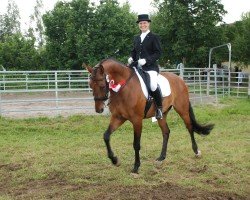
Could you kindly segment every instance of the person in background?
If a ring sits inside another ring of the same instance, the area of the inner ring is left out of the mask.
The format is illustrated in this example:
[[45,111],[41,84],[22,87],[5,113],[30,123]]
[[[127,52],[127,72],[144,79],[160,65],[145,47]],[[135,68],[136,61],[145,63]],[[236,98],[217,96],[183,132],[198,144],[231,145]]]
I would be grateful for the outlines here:
[[140,14],[142,15],[138,15],[138,19],[137,22],[141,33],[140,34],[135,36],[134,39],[133,44],[133,48],[131,52],[131,56],[128,59],[128,64],[130,65],[134,63],[138,63],[139,66],[150,75],[150,84],[151,94],[154,99],[157,108],[156,111],[156,119],[162,119],[162,97],[160,89],[158,86],[158,78],[159,68],[157,62],[157,61],[160,57],[162,53],[162,50],[159,36],[155,34],[150,31],[150,24],[151,20],[149,19],[149,15],[145,14]]

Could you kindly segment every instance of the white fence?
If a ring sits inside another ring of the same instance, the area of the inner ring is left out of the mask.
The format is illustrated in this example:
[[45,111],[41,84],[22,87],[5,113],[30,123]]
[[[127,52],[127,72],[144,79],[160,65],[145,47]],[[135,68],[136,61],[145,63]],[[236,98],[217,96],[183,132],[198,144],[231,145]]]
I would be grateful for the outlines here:
[[88,73],[84,71],[4,71],[0,73],[0,114],[3,116],[9,116],[13,117],[18,116],[50,115],[51,116],[63,114],[82,113],[88,113],[90,109],[94,109],[92,105],[89,105],[92,99],[89,94],[90,90],[88,86]]
[[[87,71],[0,71],[0,116],[20,117],[24,117],[44,115],[48,116],[63,115],[70,115],[76,113],[94,114],[94,104],[91,90],[88,85],[89,78]],[[209,69],[187,68],[189,69],[170,70],[166,70],[181,75],[189,87],[190,99],[193,103],[205,103],[210,102],[217,103],[218,97],[233,96],[248,98],[250,89],[249,74],[232,73],[224,69]]]

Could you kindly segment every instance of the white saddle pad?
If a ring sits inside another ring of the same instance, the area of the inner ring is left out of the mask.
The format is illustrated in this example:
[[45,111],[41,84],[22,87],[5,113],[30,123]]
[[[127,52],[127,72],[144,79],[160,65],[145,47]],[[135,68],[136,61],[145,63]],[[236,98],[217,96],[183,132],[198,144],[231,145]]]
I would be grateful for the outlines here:
[[[169,82],[165,77],[160,74],[158,74],[158,84],[160,87],[162,93],[162,97],[165,97],[170,95],[171,94],[171,90]],[[144,94],[147,99],[149,95],[145,84],[142,78],[138,72],[136,68],[134,68],[137,75],[140,81],[141,86]]]

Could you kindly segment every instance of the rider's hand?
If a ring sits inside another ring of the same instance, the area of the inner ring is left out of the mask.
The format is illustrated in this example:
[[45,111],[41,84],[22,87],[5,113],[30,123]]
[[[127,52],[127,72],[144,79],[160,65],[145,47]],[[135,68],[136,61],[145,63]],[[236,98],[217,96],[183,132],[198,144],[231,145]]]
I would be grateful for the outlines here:
[[138,62],[139,65],[142,66],[146,64],[146,59],[139,59]]
[[128,58],[128,63],[129,65],[132,64],[133,60],[133,58],[131,57]]

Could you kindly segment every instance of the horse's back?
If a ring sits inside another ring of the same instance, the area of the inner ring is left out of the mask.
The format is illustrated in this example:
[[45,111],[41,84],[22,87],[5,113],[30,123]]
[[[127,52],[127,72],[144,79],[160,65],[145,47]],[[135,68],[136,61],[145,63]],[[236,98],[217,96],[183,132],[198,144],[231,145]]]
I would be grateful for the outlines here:
[[173,73],[169,72],[161,72],[161,76],[162,75],[169,81],[171,90],[171,95],[172,101],[176,101],[177,99],[179,102],[179,98],[185,99],[189,99],[188,90],[188,88],[183,79],[177,75]]

